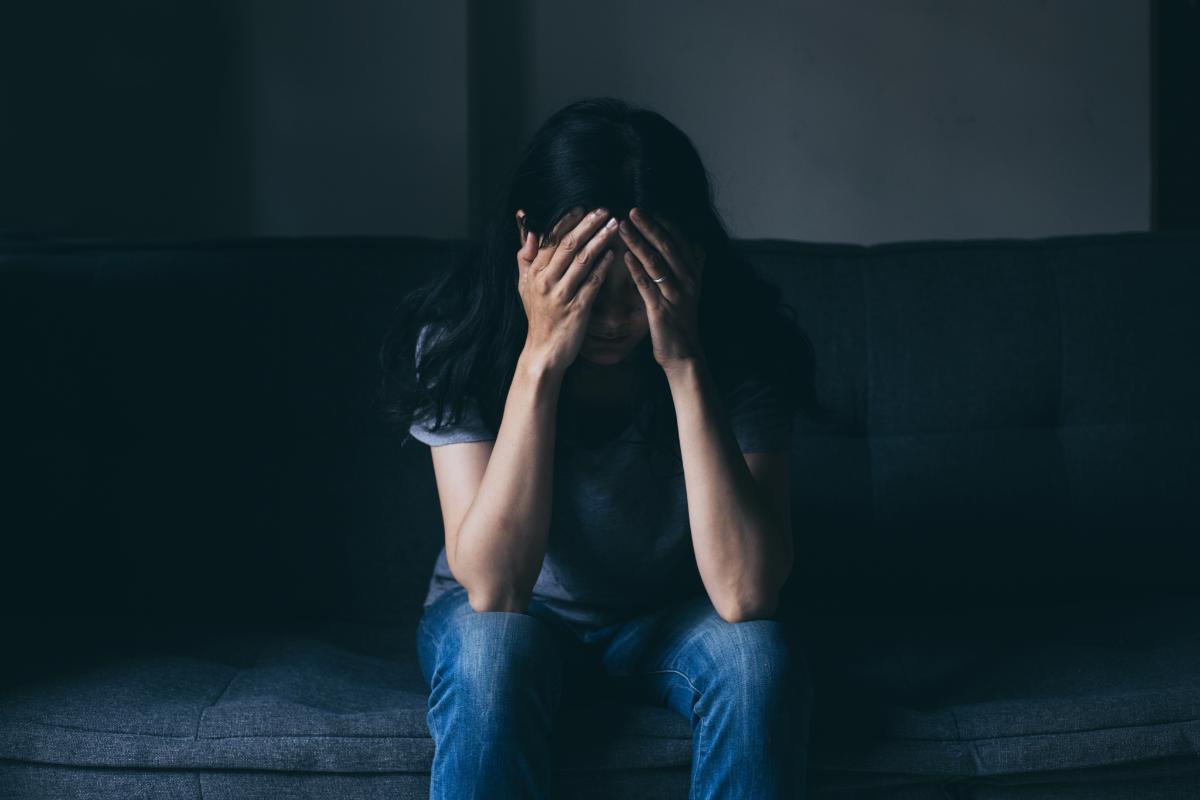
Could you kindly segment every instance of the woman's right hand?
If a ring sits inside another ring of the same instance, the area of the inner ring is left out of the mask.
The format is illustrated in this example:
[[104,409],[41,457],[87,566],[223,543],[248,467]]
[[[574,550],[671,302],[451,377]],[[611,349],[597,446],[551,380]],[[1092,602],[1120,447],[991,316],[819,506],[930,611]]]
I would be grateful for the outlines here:
[[617,219],[601,208],[584,215],[584,209],[575,207],[556,223],[545,246],[538,248],[536,236],[531,231],[525,234],[523,245],[517,254],[518,270],[518,289],[528,320],[528,331],[525,349],[551,369],[563,371],[576,359],[585,338],[591,306],[613,260],[613,251],[605,248],[617,234]]

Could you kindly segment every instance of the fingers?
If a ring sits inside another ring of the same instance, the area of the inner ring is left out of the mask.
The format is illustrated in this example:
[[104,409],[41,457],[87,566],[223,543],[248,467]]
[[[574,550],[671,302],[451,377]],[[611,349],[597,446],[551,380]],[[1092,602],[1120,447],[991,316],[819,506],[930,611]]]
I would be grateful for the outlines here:
[[517,252],[518,268],[519,277],[523,277],[532,263],[537,254],[536,237],[525,228],[525,212],[521,209],[517,209],[516,217],[520,246]]
[[[669,237],[669,244],[673,247],[684,278],[698,292],[701,285],[704,265],[706,260],[706,255],[703,248],[697,244],[690,245],[687,238],[675,223],[656,215],[653,218]],[[684,253],[691,253],[690,259],[679,254]]]
[[521,209],[517,209],[516,216],[518,239],[522,248],[524,247],[526,242],[525,215],[524,211]]
[[567,268],[560,281],[560,289],[565,297],[570,297],[574,295],[580,286],[593,270],[591,266],[607,247],[616,235],[618,220],[614,217],[609,217],[595,234],[591,236],[585,247],[569,262]]
[[531,262],[535,260],[538,253],[543,249],[550,251],[552,245],[557,243],[558,239],[565,230],[583,216],[586,209],[576,206],[563,215],[545,237],[549,244],[543,248],[539,237],[534,233],[527,231],[525,224],[526,216],[523,210],[518,209],[516,216],[521,247],[519,254],[526,255],[530,246],[529,241],[531,235],[534,241],[532,246],[533,256],[526,259]]
[[528,232],[525,237],[522,247],[517,251],[518,283],[519,284],[526,280],[530,269],[537,254],[536,237],[532,232]]
[[[635,229],[629,231],[626,238],[639,240],[643,245],[638,254],[655,278],[666,274],[671,276],[668,280],[659,284],[661,288],[664,283],[669,284],[676,280],[689,283],[691,276],[684,261],[680,244],[657,219],[647,214],[640,208],[631,209],[630,218]],[[646,252],[650,254],[651,260],[647,261],[645,257]]]
[[540,243],[538,235],[525,229],[525,212],[518,208],[517,219],[519,230],[523,236],[521,247],[518,252],[518,263],[519,279],[528,277],[532,267],[540,270],[553,254],[555,245],[564,231],[582,217],[586,209],[577,205],[562,216],[553,227],[547,237],[550,243],[544,247]]
[[[650,288],[672,303],[678,300],[678,291],[675,282],[678,278],[675,273],[656,246],[636,229],[635,225],[627,223],[630,230],[625,230],[623,224],[621,234],[630,251],[626,258],[627,262],[631,258],[637,261],[642,273],[650,283]],[[666,278],[658,281],[652,279]]]
[[[606,210],[596,209],[585,215],[560,239],[552,255],[542,271],[550,283],[557,283],[571,267],[573,262],[578,262],[585,272],[597,250],[591,241],[597,232],[603,228],[610,216]],[[582,278],[572,276],[568,289],[572,295]],[[604,229],[603,241],[607,241],[613,229]]]
[[630,251],[624,258],[625,264],[643,300],[648,316],[652,315],[657,313],[658,305],[664,298],[658,287],[651,279],[640,262]]
[[613,250],[608,250],[599,260],[594,268],[586,277],[576,296],[576,301],[583,308],[589,308],[605,279],[615,258]]
[[557,245],[568,229],[576,225],[585,215],[588,210],[580,206],[576,206],[566,213],[558,221],[552,228],[549,238],[550,245]]
[[526,233],[521,247],[517,254],[525,267],[533,263],[538,251],[535,235],[531,232]]

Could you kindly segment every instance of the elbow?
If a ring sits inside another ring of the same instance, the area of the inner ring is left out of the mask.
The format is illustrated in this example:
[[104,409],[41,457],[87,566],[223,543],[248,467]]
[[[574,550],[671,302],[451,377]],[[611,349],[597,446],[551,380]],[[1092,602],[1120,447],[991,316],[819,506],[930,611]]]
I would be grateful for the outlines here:
[[475,612],[496,611],[505,611],[513,613],[526,613],[530,599],[529,594],[502,587],[496,587],[483,590],[477,589],[467,591],[469,605]]
[[733,611],[725,611],[719,612],[722,619],[726,622],[731,624],[757,620],[767,620],[774,619],[776,606],[766,604]]
[[731,623],[761,619],[774,619],[779,607],[783,587],[791,573],[792,559],[784,559],[779,573],[767,589],[760,588],[745,595],[740,599],[725,603],[717,609],[719,615],[726,621]]
[[778,524],[776,540],[782,549],[775,557],[767,559],[769,566],[764,567],[753,587],[731,598],[721,607],[717,607],[718,614],[726,621],[731,623],[763,619],[774,619],[778,611],[783,588],[792,573],[795,557],[794,544],[790,525]]
[[492,611],[510,611],[520,613],[525,613],[531,598],[531,591],[521,592],[517,586],[507,582],[497,582],[492,575],[484,575],[485,580],[479,580],[479,576],[473,574],[468,576],[452,569],[451,571],[457,581],[466,591],[469,605],[475,612]]
[[716,610],[720,617],[728,623],[733,623],[764,619],[773,619],[778,609],[778,593],[763,595],[735,604],[725,604]]
[[455,575],[456,579],[466,589],[469,605],[475,612],[492,611],[506,611],[525,614],[532,597],[533,587],[537,578],[514,579],[512,575],[517,569],[498,569],[492,565],[478,565],[474,563],[464,563],[460,561],[459,566],[466,574],[462,576]]

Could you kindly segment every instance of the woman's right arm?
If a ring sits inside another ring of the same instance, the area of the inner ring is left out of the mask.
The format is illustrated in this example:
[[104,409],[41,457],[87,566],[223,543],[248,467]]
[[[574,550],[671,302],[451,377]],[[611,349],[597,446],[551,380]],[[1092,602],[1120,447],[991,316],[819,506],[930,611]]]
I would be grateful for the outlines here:
[[[561,370],[547,365],[544,360],[526,350],[520,356],[504,409],[502,421],[472,500],[455,531],[447,527],[446,557],[453,577],[466,589],[473,610],[525,611],[546,552],[550,518],[557,403],[562,380]],[[449,459],[457,446],[433,448],[435,473],[439,471],[438,458]]]
[[[612,260],[612,251],[603,252],[616,231],[616,219],[602,209],[587,215],[578,207],[553,226],[551,244],[538,249],[535,237],[521,226],[523,244],[517,255],[518,289],[530,326],[508,393],[499,429],[472,500],[456,526],[447,520],[447,562],[456,580],[466,588],[471,607],[476,611],[499,610],[523,612],[527,608],[545,556],[550,522],[557,408],[564,372],[577,355],[585,334],[590,308]],[[458,459],[457,476],[478,471],[483,458],[475,457],[464,467],[465,458]],[[459,508],[470,493],[464,486],[474,480],[454,480]],[[438,450],[450,450],[453,446],[434,449],[435,473],[438,469]],[[441,459],[448,462],[455,455],[446,453]],[[573,225],[572,229],[560,237],[560,231]]]

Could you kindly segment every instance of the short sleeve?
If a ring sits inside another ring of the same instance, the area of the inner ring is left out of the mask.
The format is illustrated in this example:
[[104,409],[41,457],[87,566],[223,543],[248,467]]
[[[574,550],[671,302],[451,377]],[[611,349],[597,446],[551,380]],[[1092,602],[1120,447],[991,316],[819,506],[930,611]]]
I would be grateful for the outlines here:
[[485,424],[473,399],[469,399],[465,405],[463,418],[457,423],[444,425],[439,430],[433,430],[434,419],[430,416],[415,417],[408,431],[412,437],[430,446],[437,446],[456,443],[479,441],[495,440],[496,436]]
[[759,379],[748,379],[736,386],[727,401],[731,427],[743,453],[790,451],[793,431],[793,412],[788,407],[780,390],[772,383]]
[[[436,446],[466,442],[493,440],[497,437],[484,422],[475,399],[468,397],[464,403],[463,418],[456,423],[450,424],[447,420],[440,429],[434,430],[434,416],[429,414],[414,416],[408,432],[413,438],[430,446]],[[418,333],[416,345],[416,358],[414,362],[419,364],[430,328],[427,323]]]

